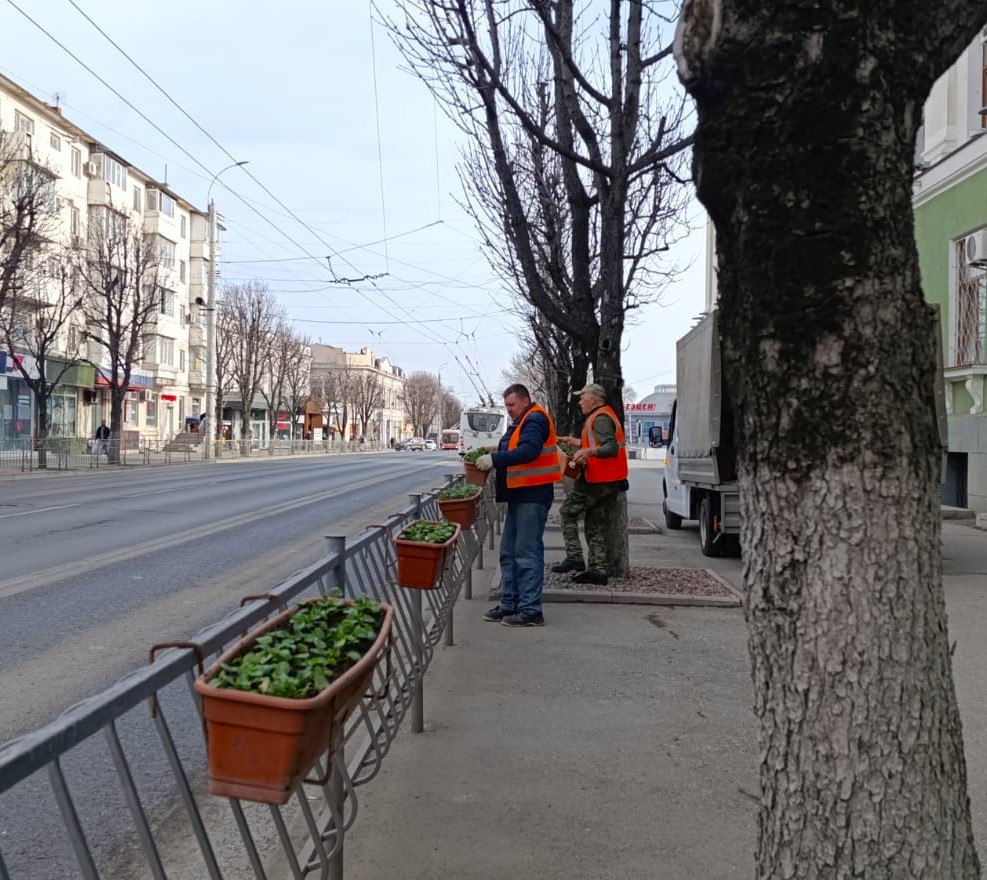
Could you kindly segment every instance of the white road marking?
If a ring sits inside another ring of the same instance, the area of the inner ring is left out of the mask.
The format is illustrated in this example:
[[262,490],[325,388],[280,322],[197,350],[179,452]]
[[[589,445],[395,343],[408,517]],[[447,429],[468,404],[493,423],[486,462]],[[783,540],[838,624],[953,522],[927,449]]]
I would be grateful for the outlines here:
[[67,504],[42,508],[15,513],[0,515],[0,519],[19,517],[41,513],[56,510],[75,508],[79,506],[78,504]]

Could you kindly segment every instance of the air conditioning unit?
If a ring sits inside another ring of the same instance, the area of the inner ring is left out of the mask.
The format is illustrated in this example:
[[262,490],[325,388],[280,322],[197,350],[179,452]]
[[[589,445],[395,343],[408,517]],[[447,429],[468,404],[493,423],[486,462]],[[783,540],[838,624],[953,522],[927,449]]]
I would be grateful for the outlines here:
[[965,261],[968,266],[987,267],[987,229],[981,229],[967,236],[964,242],[964,249]]
[[83,166],[83,172],[87,177],[94,178],[99,175],[99,171],[95,162],[86,162]]
[[144,403],[148,402],[152,400],[152,392],[144,390],[139,393],[139,401]]

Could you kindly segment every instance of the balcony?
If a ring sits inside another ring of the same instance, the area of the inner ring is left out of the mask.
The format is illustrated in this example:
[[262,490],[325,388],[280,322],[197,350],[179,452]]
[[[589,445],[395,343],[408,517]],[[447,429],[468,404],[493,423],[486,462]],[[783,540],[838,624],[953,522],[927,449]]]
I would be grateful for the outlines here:
[[189,335],[189,346],[195,348],[204,348],[206,345],[204,329],[199,325],[194,323],[189,325],[188,329]]
[[190,370],[188,374],[188,382],[190,387],[195,388],[205,388],[206,383],[205,370]]
[[[190,256],[192,260],[200,259],[208,262],[210,259],[209,241],[205,240],[192,240],[190,243]],[[219,253],[219,249],[217,246],[217,253]]]

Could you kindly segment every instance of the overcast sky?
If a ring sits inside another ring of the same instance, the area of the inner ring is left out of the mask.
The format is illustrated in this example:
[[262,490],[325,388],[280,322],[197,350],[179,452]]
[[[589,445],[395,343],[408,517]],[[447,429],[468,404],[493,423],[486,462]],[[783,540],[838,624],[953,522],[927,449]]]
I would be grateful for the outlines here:
[[[225,172],[222,179],[245,203],[218,183],[212,191],[226,222],[222,270],[225,280],[257,278],[270,283],[299,329],[314,340],[354,350],[367,345],[408,370],[435,369],[468,403],[477,397],[465,370],[474,365],[496,395],[519,326],[476,244],[474,229],[457,205],[457,131],[441,116],[423,85],[399,68],[401,58],[379,25],[372,30],[367,0],[308,0],[203,2],[199,0],[75,0],[223,149],[215,144],[160,93],[66,0],[12,0],[172,138],[173,144],[5,0],[0,0],[0,71],[46,101],[58,93],[65,115],[149,174],[166,180],[181,195],[204,209],[210,177],[234,159],[250,165]],[[671,257],[691,267],[660,304],[646,307],[627,335],[623,359],[625,380],[643,397],[655,384],[674,382],[675,344],[704,304],[704,232],[700,227]],[[338,276],[388,273],[357,291],[331,284],[324,257],[334,251],[333,267]],[[375,98],[375,69],[380,125],[379,150]]]

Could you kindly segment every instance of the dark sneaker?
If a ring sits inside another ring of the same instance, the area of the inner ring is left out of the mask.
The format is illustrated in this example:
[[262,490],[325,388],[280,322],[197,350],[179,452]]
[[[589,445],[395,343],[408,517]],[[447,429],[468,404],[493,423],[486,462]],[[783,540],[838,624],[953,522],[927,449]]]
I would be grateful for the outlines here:
[[500,622],[509,616],[516,614],[516,612],[510,611],[506,611],[499,605],[486,612],[483,616],[484,620],[492,622]]
[[585,570],[585,565],[582,560],[567,558],[563,561],[551,566],[551,571],[555,573],[581,572]]
[[608,579],[606,574],[591,570],[587,570],[577,575],[571,580],[575,583],[598,585],[604,586],[608,584]]
[[513,627],[526,627],[545,626],[545,621],[544,616],[540,613],[532,615],[518,614],[506,616],[502,619],[502,625]]

